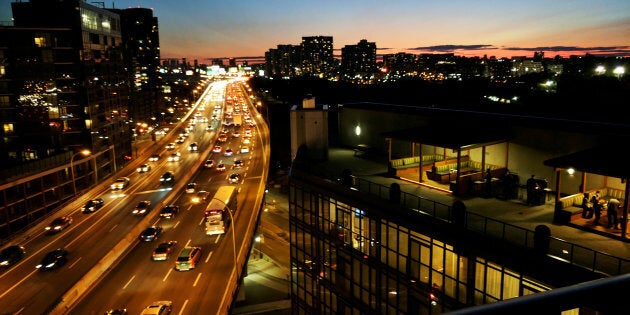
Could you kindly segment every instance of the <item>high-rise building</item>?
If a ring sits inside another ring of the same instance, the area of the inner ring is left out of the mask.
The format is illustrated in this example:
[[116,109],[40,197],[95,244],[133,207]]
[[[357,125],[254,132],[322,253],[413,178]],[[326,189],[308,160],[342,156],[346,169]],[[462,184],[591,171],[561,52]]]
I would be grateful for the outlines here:
[[376,43],[363,39],[355,45],[347,45],[342,48],[342,55],[340,71],[341,79],[351,81],[356,81],[361,83],[370,81],[373,77],[376,70]]
[[283,77],[289,78],[300,74],[301,60],[301,46],[297,45],[277,45],[277,49],[271,49],[265,53],[265,68],[268,76]]
[[160,59],[159,33],[157,17],[154,17],[152,9],[144,8],[129,8],[125,9],[108,9],[120,15],[122,40],[124,45],[123,53],[131,84],[131,90],[129,106],[129,116],[134,123],[148,122],[160,112],[164,110],[161,104],[161,90],[162,81],[159,75]]
[[332,73],[335,68],[336,64],[333,54],[333,36],[311,36],[309,37],[302,37],[301,48],[301,71],[303,75],[321,77],[326,77]]
[[[28,2],[12,2],[14,25],[0,28],[4,59],[2,96],[3,112],[0,119],[2,124],[0,161],[5,169],[32,161],[86,149],[94,153],[115,149],[117,160],[131,154],[131,133],[127,124],[127,115],[129,91],[127,74],[124,69],[120,18],[118,14],[94,6],[79,0],[62,0],[58,1],[35,0]],[[98,173],[104,175],[114,171],[107,154],[97,161]]]

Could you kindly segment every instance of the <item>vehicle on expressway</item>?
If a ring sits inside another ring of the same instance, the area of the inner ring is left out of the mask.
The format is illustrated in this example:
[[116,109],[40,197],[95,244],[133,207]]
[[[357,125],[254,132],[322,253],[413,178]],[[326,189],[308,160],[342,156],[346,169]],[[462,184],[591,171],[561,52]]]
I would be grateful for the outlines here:
[[226,149],[225,150],[223,155],[226,156],[232,156],[234,153],[232,149],[228,148]]
[[26,255],[26,250],[24,246],[18,245],[10,245],[0,251],[0,266],[9,266],[19,261]]
[[228,138],[226,135],[220,135],[217,139],[217,141],[222,142],[227,142]]
[[36,265],[36,268],[43,271],[55,269],[63,265],[67,262],[67,258],[68,252],[63,248],[59,248],[47,253],[41,261],[40,264]]
[[236,173],[233,173],[229,175],[228,180],[229,182],[234,184],[239,182],[240,178],[240,174]]
[[178,137],[175,142],[179,144],[180,144],[184,143],[186,138],[184,137]]
[[195,193],[195,192],[198,188],[198,184],[194,182],[193,182],[186,184],[185,192],[188,193]]
[[242,160],[238,159],[236,159],[233,164],[234,168],[242,168],[244,164]]
[[214,146],[212,150],[213,153],[220,153],[222,151],[222,147],[217,145],[218,146]]
[[55,233],[59,232],[63,230],[71,225],[73,221],[72,217],[68,215],[69,216],[64,216],[58,217],[51,221],[49,225],[45,227],[45,230],[49,233]]
[[120,309],[111,309],[105,312],[105,315],[128,315],[127,309],[123,308],[118,308]]
[[149,200],[143,200],[139,202],[132,212],[132,214],[137,215],[145,215],[151,210],[150,205],[151,207],[151,201]]
[[152,304],[143,309],[140,315],[162,315],[171,314],[172,310],[172,301],[157,301],[152,303],[150,303]]
[[151,259],[154,261],[161,261],[168,260],[169,257],[174,248],[177,243],[177,241],[168,241],[170,242],[165,242],[158,244],[158,246],[153,251]]
[[204,168],[213,168],[215,165],[215,161],[211,159],[209,159],[204,162]]
[[166,149],[169,150],[174,150],[175,148],[175,143],[171,143],[173,142],[169,143],[166,145]]
[[243,146],[242,148],[241,146],[240,153],[242,154],[249,153],[250,151],[249,147],[247,146]]
[[139,173],[143,173],[148,172],[151,170],[151,165],[144,163],[146,164],[142,164],[137,168],[137,172]]
[[164,173],[160,179],[160,183],[163,185],[170,185],[174,184],[175,179],[174,175],[172,171],[168,171]]
[[213,235],[224,234],[225,232],[225,222],[224,220],[220,220],[206,219],[205,228],[205,233],[208,235]]
[[191,198],[191,202],[195,204],[201,203],[206,201],[210,193],[209,192],[204,190],[201,190],[197,192],[197,194],[193,197]]
[[130,183],[130,179],[127,177],[119,177],[121,178],[117,178],[111,185],[111,189],[116,190],[123,189],[127,187]]
[[85,213],[90,213],[95,211],[101,208],[104,204],[104,200],[101,198],[95,198],[97,199],[88,200],[84,206],[82,208],[82,212]]
[[149,161],[154,162],[159,160],[160,159],[160,155],[158,154],[154,154],[149,157]]
[[145,229],[140,233],[139,238],[142,241],[153,241],[157,239],[164,229],[160,226],[152,225],[154,226],[150,226]]
[[187,246],[182,249],[175,263],[175,270],[180,271],[187,271],[195,268],[201,256],[201,248],[193,246]]
[[179,206],[171,204],[164,207],[162,209],[159,214],[161,218],[164,218],[169,219],[174,218],[179,211]]
[[249,138],[244,138],[242,142],[243,145],[249,145],[251,142]]
[[220,162],[221,163],[217,164],[216,169],[215,167],[216,171],[222,172],[226,170],[226,167],[224,163]]
[[173,153],[166,159],[170,162],[176,162],[180,160],[180,157],[181,155],[178,151],[177,153]]
[[189,145],[188,150],[190,152],[198,152],[199,148],[198,143],[196,142],[194,142]]
[[[231,222],[231,215],[227,212],[230,211],[235,212],[237,208],[237,191],[235,186],[221,186],[217,191],[212,199],[211,199],[204,212],[204,216],[206,221],[206,234],[209,234],[209,229],[212,229],[211,234],[218,234],[225,233],[225,231],[229,226]],[[217,221],[221,221],[221,223],[217,223]]]

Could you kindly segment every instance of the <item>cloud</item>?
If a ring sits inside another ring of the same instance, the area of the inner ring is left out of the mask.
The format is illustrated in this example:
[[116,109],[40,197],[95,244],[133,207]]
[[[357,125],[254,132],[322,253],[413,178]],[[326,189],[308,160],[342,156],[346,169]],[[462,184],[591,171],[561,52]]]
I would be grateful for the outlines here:
[[507,50],[530,51],[547,51],[564,52],[568,51],[583,52],[590,52],[594,51],[603,52],[610,52],[623,51],[627,52],[630,50],[630,46],[597,46],[591,47],[569,46],[542,46],[538,47],[507,47],[501,48]]
[[439,52],[452,52],[458,50],[468,50],[472,51],[483,50],[487,50],[498,49],[494,46],[485,44],[465,45],[454,45],[450,44],[448,45],[426,46],[422,47],[408,48],[408,50],[424,51]]

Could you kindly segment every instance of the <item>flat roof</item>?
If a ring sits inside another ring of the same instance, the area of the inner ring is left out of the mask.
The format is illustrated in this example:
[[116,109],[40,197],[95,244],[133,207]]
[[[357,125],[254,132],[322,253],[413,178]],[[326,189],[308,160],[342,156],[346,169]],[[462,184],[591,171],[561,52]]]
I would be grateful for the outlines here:
[[430,145],[456,150],[476,148],[509,141],[512,137],[512,132],[510,129],[500,125],[470,124],[455,123],[454,121],[446,121],[438,126],[429,125],[418,127],[381,133],[384,137],[399,140]]
[[564,169],[572,168],[578,171],[627,179],[630,177],[630,164],[628,156],[622,152],[622,147],[624,143],[620,143],[617,145],[604,145],[591,148],[565,155],[549,159],[544,161],[544,165]]

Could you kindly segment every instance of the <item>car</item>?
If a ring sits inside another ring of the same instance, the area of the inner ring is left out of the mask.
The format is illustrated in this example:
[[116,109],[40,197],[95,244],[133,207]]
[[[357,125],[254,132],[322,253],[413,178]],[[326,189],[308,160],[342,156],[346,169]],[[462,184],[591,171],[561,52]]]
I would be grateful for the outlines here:
[[142,241],[153,241],[157,239],[162,232],[163,230],[164,229],[160,226],[154,225],[146,228],[140,233],[139,238]]
[[170,162],[176,162],[180,160],[180,157],[181,155],[178,151],[177,153],[173,153],[166,159]]
[[184,132],[179,134],[179,137],[183,137],[185,138],[189,136],[190,135],[189,131],[185,130]]
[[215,165],[215,161],[211,159],[209,159],[204,162],[204,168],[213,168]]
[[137,215],[146,215],[151,209],[151,201],[149,200],[143,200],[139,202],[132,212],[132,214]]
[[171,142],[172,143],[168,143],[166,146],[166,149],[169,150],[174,150],[175,148],[175,143]]
[[198,186],[198,184],[194,182],[190,182],[192,183],[188,183],[185,190],[186,193],[193,193],[197,190]]
[[221,163],[217,164],[217,165],[215,169],[217,169],[215,170],[221,172],[226,170],[226,167],[224,163]]
[[179,144],[184,143],[185,141],[185,137],[178,137],[175,142]]
[[14,264],[22,259],[26,254],[26,250],[24,246],[18,245],[11,245],[6,247],[0,251],[0,266],[9,266]]
[[198,262],[201,257],[201,248],[194,246],[185,246],[181,251],[175,263],[175,270],[180,271],[185,271],[190,270],[195,268]]
[[151,170],[151,165],[144,163],[146,164],[142,164],[137,168],[137,172],[139,173],[143,173],[147,172]]
[[58,217],[51,221],[49,225],[45,227],[45,230],[50,233],[56,233],[61,231],[68,227],[72,224],[73,220],[71,216],[67,215],[68,216],[62,216]]
[[36,265],[36,268],[43,271],[55,269],[63,265],[67,262],[67,258],[68,252],[63,248],[58,248],[52,251],[51,251],[46,254],[38,265]]
[[243,138],[242,144],[245,145],[249,145],[251,142],[249,138]]
[[206,201],[210,193],[209,191],[201,190],[197,192],[197,193],[195,196],[191,198],[191,202],[197,204]]
[[227,156],[232,156],[234,152],[233,151],[232,149],[228,148],[224,151],[224,154],[222,155]]
[[170,254],[174,248],[177,243],[177,241],[170,241],[166,242],[163,242],[159,244],[158,245],[154,250],[152,254],[151,259],[154,261],[161,261],[168,260]]
[[128,312],[126,308],[120,308],[116,309],[110,309],[104,313],[106,314],[104,315],[128,315]]
[[168,171],[164,173],[160,179],[160,183],[164,185],[165,184],[174,184],[175,179],[174,174],[172,171]]
[[247,146],[243,146],[242,148],[241,146],[240,153],[242,154],[249,153],[250,151],[249,147]]
[[233,173],[229,175],[228,180],[231,183],[238,183],[240,179],[240,175],[237,173]]
[[159,160],[160,159],[160,155],[158,154],[154,154],[150,156],[149,159],[150,162],[154,162]]
[[111,189],[116,190],[118,190],[126,188],[130,183],[130,179],[127,177],[118,177],[111,185]]
[[172,310],[172,301],[168,301],[164,300],[165,301],[158,301],[154,302],[150,305],[143,309],[140,315],[162,315],[171,314]]
[[240,133],[239,131],[235,131],[232,133],[232,137],[235,138],[236,138],[240,137]]
[[162,218],[166,218],[170,219],[175,217],[175,216],[179,211],[179,206],[170,204],[172,205],[168,205],[164,206],[160,212],[159,216]]
[[198,143],[196,142],[194,142],[190,144],[188,148],[188,151],[193,152],[198,152],[199,148]]
[[217,139],[217,141],[222,142],[227,142],[228,139],[226,135],[220,135]]
[[101,198],[95,198],[97,199],[88,200],[84,206],[83,205],[82,212],[85,213],[90,213],[95,211],[101,208],[104,204],[104,200]]
[[218,146],[214,146],[212,150],[213,153],[220,153],[222,151],[222,147],[217,145]]
[[233,164],[234,168],[242,168],[244,164],[244,162],[242,160],[238,159],[236,159]]

